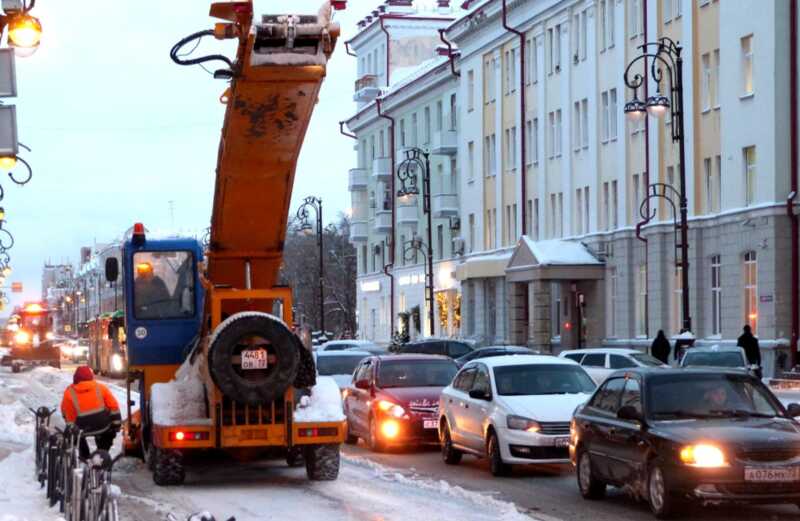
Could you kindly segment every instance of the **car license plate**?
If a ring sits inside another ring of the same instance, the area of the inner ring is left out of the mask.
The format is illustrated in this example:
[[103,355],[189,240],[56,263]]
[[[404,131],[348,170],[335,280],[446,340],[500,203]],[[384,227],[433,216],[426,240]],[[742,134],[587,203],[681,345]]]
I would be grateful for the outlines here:
[[557,437],[559,438],[555,438],[554,446],[558,447],[566,447],[569,445],[570,439],[569,437]]
[[745,481],[756,482],[789,482],[800,481],[800,467],[745,467],[744,477]]
[[438,425],[438,424],[437,420],[433,419],[428,419],[430,420],[423,420],[423,428],[426,429],[437,429]]
[[243,351],[241,355],[241,365],[243,370],[249,370],[266,369],[268,366],[268,354],[266,350],[261,349],[255,350]]

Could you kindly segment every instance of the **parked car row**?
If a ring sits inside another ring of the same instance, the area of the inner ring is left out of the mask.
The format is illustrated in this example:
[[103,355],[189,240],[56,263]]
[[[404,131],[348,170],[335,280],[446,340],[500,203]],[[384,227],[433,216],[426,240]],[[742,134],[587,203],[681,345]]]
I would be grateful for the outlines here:
[[608,486],[619,487],[648,502],[653,514],[660,519],[673,515],[688,503],[800,503],[800,404],[783,405],[754,374],[734,360],[730,349],[689,350],[693,357],[683,361],[683,368],[672,368],[634,349],[581,350],[556,356],[534,354],[527,349],[507,346],[473,349],[456,360],[441,354],[373,354],[367,351],[316,353],[320,374],[352,369],[349,378],[337,378],[343,389],[343,405],[349,428],[347,443],[363,441],[375,452],[416,444],[439,444],[444,463],[455,466],[466,455],[487,458],[493,475],[508,475],[515,464],[573,464],[576,468],[577,486],[584,499],[602,499]]

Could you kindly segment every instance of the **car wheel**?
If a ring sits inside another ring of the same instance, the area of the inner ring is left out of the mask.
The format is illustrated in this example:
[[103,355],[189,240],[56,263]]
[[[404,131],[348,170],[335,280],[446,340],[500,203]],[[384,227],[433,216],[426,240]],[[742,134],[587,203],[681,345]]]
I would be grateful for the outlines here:
[[358,443],[359,437],[355,435],[351,425],[348,420],[347,425],[347,433],[345,443],[349,445],[355,445]]
[[493,476],[498,477],[508,476],[511,470],[510,466],[502,460],[502,458],[499,441],[497,436],[493,431],[489,436],[487,444],[487,450],[490,463],[490,470]]
[[442,421],[442,432],[440,442],[442,457],[444,462],[449,465],[455,465],[461,462],[463,454],[460,450],[454,448],[452,442],[451,436],[448,424],[446,421]]
[[605,496],[606,490],[606,483],[599,480],[594,476],[592,469],[591,457],[588,451],[585,450],[580,452],[578,459],[576,475],[580,492],[585,499],[594,500],[601,499]]
[[651,510],[655,517],[659,519],[669,519],[674,517],[681,509],[682,504],[679,499],[670,493],[663,471],[658,465],[654,465],[649,469],[648,482],[648,502]]
[[376,452],[382,452],[386,449],[384,443],[380,440],[379,435],[377,428],[377,423],[373,417],[370,417],[369,424],[368,445],[371,451]]

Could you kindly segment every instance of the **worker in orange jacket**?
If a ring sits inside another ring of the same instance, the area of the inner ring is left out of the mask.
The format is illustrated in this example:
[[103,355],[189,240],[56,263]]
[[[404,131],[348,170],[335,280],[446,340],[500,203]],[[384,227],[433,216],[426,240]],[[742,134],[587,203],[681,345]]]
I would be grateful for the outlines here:
[[121,426],[121,418],[120,409],[117,401],[106,386],[96,381],[92,369],[86,365],[76,368],[73,378],[73,384],[67,387],[64,393],[61,405],[61,412],[67,424],[75,424],[83,433],[80,443],[80,456],[85,459],[89,457],[90,453],[86,437],[93,436],[98,449],[109,451]]

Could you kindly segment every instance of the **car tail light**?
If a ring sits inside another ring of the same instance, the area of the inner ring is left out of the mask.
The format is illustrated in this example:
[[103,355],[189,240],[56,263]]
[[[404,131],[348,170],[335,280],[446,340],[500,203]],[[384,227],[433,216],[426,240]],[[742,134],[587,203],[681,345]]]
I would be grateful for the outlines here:
[[172,441],[182,442],[185,441],[200,441],[209,440],[210,438],[209,432],[205,431],[174,431],[169,433],[169,440]]

